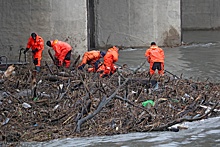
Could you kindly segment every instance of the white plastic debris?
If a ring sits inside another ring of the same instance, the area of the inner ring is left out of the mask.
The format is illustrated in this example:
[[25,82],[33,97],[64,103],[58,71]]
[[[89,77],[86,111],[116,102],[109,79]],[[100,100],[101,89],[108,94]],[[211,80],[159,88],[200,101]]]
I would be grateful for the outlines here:
[[138,92],[132,91],[132,94],[134,94]]
[[63,84],[60,84],[59,86],[59,90],[60,88],[62,91],[63,87]]
[[60,105],[56,105],[53,109],[54,112],[59,106]]
[[184,95],[184,97],[189,98],[190,98],[190,94],[189,96],[186,92]]
[[27,103],[24,102],[22,105],[22,107],[27,108],[31,108],[31,105]]
[[7,119],[1,124],[4,125],[8,123],[10,119],[9,118],[5,118]]
[[42,80],[39,80],[38,84],[37,82],[38,85],[42,83]]

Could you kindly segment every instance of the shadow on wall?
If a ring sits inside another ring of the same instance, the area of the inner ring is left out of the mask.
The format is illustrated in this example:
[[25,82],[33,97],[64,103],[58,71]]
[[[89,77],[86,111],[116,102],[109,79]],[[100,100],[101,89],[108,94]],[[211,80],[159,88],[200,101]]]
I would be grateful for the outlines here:
[[163,33],[164,43],[163,41],[164,46],[170,47],[179,46],[181,44],[180,41],[181,43],[180,39],[181,41],[180,35],[176,29],[172,26],[171,27],[169,30],[170,31],[166,31]]

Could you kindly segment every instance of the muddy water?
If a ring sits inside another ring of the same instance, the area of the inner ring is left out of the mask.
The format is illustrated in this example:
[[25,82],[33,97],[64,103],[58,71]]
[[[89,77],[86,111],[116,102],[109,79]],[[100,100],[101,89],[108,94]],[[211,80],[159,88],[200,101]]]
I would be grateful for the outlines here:
[[[186,32],[183,36],[184,42],[190,44],[182,46],[171,48],[163,48],[165,53],[165,69],[170,72],[178,76],[184,76],[182,77],[192,78],[196,80],[208,80],[213,82],[220,81],[220,32],[204,31],[206,32]],[[122,65],[127,64],[131,68],[136,68],[145,61],[144,53],[145,55],[146,48],[142,49],[128,49],[120,51],[120,56],[118,64]],[[150,64],[146,63],[141,70],[148,70]]]
[[[195,146],[210,146],[215,147],[220,146],[220,117],[216,117],[218,118],[213,118],[196,122],[188,123],[184,124],[190,128],[179,132],[160,132],[138,133],[132,133],[123,135],[109,136],[98,137],[82,138],[71,138],[60,140],[54,140],[49,142],[39,143],[34,143],[23,145],[24,146],[28,146],[57,147],[55,146],[64,147],[84,146],[105,147],[109,147],[113,146],[118,147],[144,147],[149,146],[162,147],[173,146],[171,147],[182,146],[188,147]],[[200,31],[202,32],[196,31],[198,32],[184,32],[183,37],[183,41],[191,44],[189,45],[172,48],[164,48],[166,58],[165,61],[165,69],[170,72],[179,76],[182,74],[183,77],[196,79],[203,80],[207,80],[214,82],[220,82],[220,32],[204,31],[206,32]],[[127,49],[120,52],[120,58],[118,62],[119,65],[127,64],[131,68],[135,69],[142,63],[145,61],[144,54],[146,49]],[[149,67],[148,63],[146,63],[141,70],[147,70]]]

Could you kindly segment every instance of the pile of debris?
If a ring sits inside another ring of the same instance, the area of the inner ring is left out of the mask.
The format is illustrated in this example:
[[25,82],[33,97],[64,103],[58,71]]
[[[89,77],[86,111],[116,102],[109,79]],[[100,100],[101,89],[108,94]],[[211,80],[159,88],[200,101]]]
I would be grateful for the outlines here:
[[89,136],[108,135],[123,134],[133,132],[164,131],[177,131],[188,128],[180,125],[175,125],[187,121],[195,121],[220,115],[220,84],[207,81],[202,82],[189,79],[184,79],[166,72],[164,77],[156,76],[150,77],[147,71],[139,72],[138,69],[134,71],[125,66],[120,69],[110,77],[100,78],[98,73],[89,73],[85,71],[59,69],[54,66],[44,65],[43,65],[40,73],[30,70],[34,68],[27,65],[23,66],[10,66],[6,72],[2,73],[0,81],[0,120],[1,124],[0,136],[0,140],[4,142],[43,141],[61,138]]

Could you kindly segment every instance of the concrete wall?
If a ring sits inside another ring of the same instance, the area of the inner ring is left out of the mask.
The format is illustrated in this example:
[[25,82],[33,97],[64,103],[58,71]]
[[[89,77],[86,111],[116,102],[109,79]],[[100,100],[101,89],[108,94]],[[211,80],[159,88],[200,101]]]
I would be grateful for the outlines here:
[[[86,0],[0,0],[0,16],[1,20],[0,27],[0,55],[4,55],[8,56],[9,60],[14,61],[18,61],[18,54],[21,47],[26,47],[27,40],[32,32],[36,32],[43,37],[44,41],[57,39],[68,42],[75,50],[75,52],[82,53],[87,49],[87,11]],[[48,48],[45,43],[45,49],[43,55],[47,57],[47,50]]]
[[180,44],[181,40],[181,25],[180,0],[95,0],[96,26],[96,46],[100,47],[104,47],[107,45],[117,45],[127,47],[134,47],[149,46],[151,41],[156,41],[158,45],[171,46]]
[[218,0],[182,0],[182,26],[183,30],[201,30],[216,29],[220,29],[220,8],[219,10],[220,5],[220,1]]

